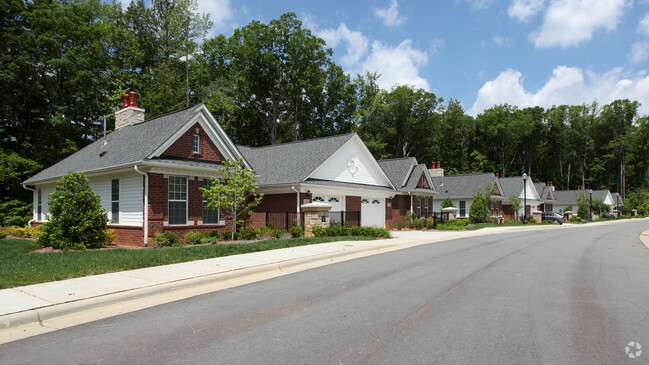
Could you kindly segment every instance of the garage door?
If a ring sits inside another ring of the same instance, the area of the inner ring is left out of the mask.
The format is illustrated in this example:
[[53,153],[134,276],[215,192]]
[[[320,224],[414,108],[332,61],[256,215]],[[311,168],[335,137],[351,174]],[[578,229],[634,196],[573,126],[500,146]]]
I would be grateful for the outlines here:
[[385,221],[384,214],[385,210],[384,203],[384,199],[370,198],[362,198],[361,201],[361,226],[372,226],[385,227]]
[[326,203],[332,205],[332,208],[330,212],[330,223],[334,225],[340,225],[342,221],[343,217],[343,213],[344,209],[342,197],[336,196],[325,196],[319,195],[321,196],[314,196],[313,202],[321,202]]

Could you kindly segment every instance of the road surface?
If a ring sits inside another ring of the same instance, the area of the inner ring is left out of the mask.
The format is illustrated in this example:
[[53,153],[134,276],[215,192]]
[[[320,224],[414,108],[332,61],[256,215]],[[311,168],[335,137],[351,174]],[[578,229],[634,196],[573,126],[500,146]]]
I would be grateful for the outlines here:
[[0,364],[100,363],[187,364],[366,364],[387,363],[419,364],[442,363],[471,364],[649,364],[649,250],[638,240],[638,235],[649,228],[649,223],[644,220],[613,224],[550,229],[481,236],[425,245],[344,262],[196,297],[0,345]]

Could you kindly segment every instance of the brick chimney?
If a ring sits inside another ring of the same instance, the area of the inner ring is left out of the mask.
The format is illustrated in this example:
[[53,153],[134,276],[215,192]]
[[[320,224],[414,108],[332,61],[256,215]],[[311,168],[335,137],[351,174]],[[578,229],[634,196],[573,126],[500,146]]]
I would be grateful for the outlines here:
[[429,169],[429,173],[431,177],[440,177],[444,176],[444,169],[442,169],[440,161],[435,162],[434,160],[431,165],[431,169]]
[[140,123],[144,121],[145,110],[138,107],[137,98],[138,100],[138,92],[132,91],[122,96],[122,109],[115,113],[115,130],[123,127]]

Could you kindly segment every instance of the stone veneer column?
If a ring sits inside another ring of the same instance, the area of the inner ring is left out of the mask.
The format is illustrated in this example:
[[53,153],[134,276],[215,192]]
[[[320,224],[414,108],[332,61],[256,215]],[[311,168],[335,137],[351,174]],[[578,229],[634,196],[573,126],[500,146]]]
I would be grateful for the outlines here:
[[313,237],[313,233],[312,230],[314,226],[319,226],[325,228],[329,227],[329,213],[332,208],[332,205],[324,203],[318,202],[301,205],[301,208],[304,213],[304,232],[305,237]]
[[442,208],[442,213],[449,213],[449,220],[455,220],[457,216],[457,213],[459,209],[455,207],[445,207],[447,208]]

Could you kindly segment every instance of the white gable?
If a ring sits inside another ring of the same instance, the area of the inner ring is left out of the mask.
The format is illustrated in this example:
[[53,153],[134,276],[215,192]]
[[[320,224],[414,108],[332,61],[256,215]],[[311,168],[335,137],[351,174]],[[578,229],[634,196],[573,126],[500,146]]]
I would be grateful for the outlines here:
[[[541,199],[537,191],[531,178],[529,176],[526,185],[525,183],[527,198],[529,200],[538,200],[540,201]],[[519,196],[520,199],[523,199],[525,193],[523,189],[521,189],[521,192]],[[523,183],[522,178],[521,180],[521,186]]]
[[351,139],[331,156],[321,165],[312,172],[308,178],[332,181],[379,186],[392,187],[391,183],[372,155],[369,152],[358,136]]

